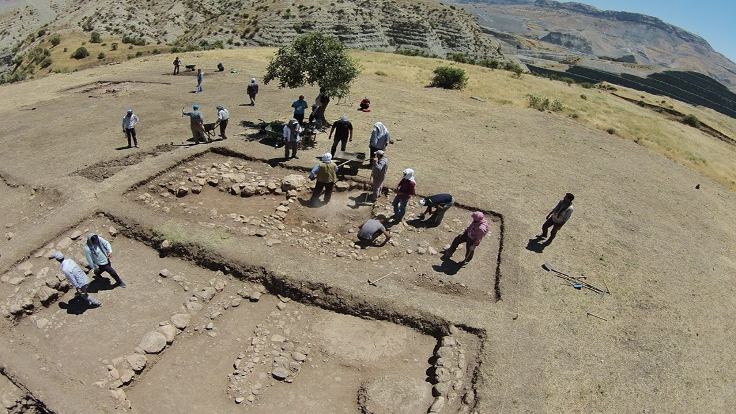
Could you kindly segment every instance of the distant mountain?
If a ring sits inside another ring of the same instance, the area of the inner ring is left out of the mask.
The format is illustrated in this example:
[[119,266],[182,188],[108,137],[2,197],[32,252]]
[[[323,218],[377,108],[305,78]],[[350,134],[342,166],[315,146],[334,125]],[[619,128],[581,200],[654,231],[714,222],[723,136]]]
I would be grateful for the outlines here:
[[184,50],[202,47],[281,46],[302,33],[316,31],[335,35],[350,47],[391,51],[403,49],[444,57],[451,52],[477,57],[500,57],[500,43],[483,33],[475,17],[459,7],[445,5],[435,0],[368,1],[352,0],[311,0],[307,1],[275,0],[267,2],[256,0],[51,0],[11,1],[0,4],[0,72],[12,70],[27,54],[53,34],[83,34],[82,39],[94,31],[105,37],[127,38],[137,43],[158,44],[165,50],[167,45]]
[[[736,90],[736,64],[713,49],[707,41],[699,36],[654,17],[636,13],[603,10],[581,3],[564,3],[547,0],[456,0],[455,4],[460,4],[479,18],[481,25],[487,27],[490,31],[515,35],[542,43],[534,43],[544,49],[573,52],[578,54],[652,67],[652,72],[670,69],[699,72],[720,81],[732,90]],[[526,42],[523,47],[535,48]]]

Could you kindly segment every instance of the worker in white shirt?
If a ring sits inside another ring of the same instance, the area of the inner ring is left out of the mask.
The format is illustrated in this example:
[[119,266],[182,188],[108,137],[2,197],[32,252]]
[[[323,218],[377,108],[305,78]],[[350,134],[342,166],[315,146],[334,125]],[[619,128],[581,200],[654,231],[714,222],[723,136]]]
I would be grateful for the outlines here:
[[[301,140],[301,133],[303,132],[303,128],[300,125],[296,119],[291,119],[283,128],[283,142],[285,146],[285,152],[284,159],[288,159],[293,158],[298,159],[297,153],[298,145]],[[288,154],[291,150],[291,156]]]
[[219,125],[220,131],[220,135],[223,140],[227,138],[226,134],[226,130],[228,122],[230,115],[228,110],[221,105],[217,106],[218,113],[217,118],[217,122]]
[[128,149],[134,146],[138,148],[135,126],[139,123],[139,119],[137,115],[135,115],[132,109],[128,109],[126,114],[122,120],[122,129],[128,140]]
[[87,292],[89,285],[89,281],[86,274],[78,264],[73,259],[65,258],[61,252],[57,251],[53,253],[53,258],[60,262],[62,271],[71,285],[76,289],[78,295],[82,297],[90,307],[99,307],[102,303]]

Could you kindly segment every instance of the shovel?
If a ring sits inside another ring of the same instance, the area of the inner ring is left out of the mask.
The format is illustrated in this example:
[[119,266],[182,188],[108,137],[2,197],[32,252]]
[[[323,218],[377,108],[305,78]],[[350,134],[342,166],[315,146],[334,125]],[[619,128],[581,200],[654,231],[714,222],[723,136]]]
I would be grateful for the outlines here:
[[368,280],[368,284],[372,286],[378,286],[377,283],[390,275],[395,272],[391,272],[379,278],[372,281],[369,278]]

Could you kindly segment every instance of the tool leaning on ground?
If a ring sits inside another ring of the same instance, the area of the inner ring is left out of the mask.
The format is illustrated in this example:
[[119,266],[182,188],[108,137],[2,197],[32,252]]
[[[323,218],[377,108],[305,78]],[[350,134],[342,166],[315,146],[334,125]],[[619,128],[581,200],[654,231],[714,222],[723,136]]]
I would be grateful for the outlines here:
[[601,289],[594,286],[580,279],[588,279],[585,276],[577,277],[572,276],[557,270],[553,268],[551,264],[545,262],[541,267],[545,270],[553,273],[558,277],[568,282],[577,289],[581,289],[584,288],[592,291],[602,296],[606,294],[610,295],[610,291],[606,288],[606,290]]
[[378,282],[389,276],[395,272],[391,272],[379,278],[372,281],[369,278],[368,280],[368,284],[372,286],[378,286],[377,283]]

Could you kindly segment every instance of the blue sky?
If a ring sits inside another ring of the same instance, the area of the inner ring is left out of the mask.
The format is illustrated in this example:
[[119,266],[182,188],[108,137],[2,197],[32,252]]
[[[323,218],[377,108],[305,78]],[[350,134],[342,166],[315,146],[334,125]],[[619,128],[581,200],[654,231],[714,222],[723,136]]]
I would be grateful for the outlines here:
[[736,6],[736,0],[642,0],[577,0],[577,2],[589,4],[602,9],[636,12],[654,16],[699,35],[707,40],[715,50],[725,55],[731,60],[736,62]]

